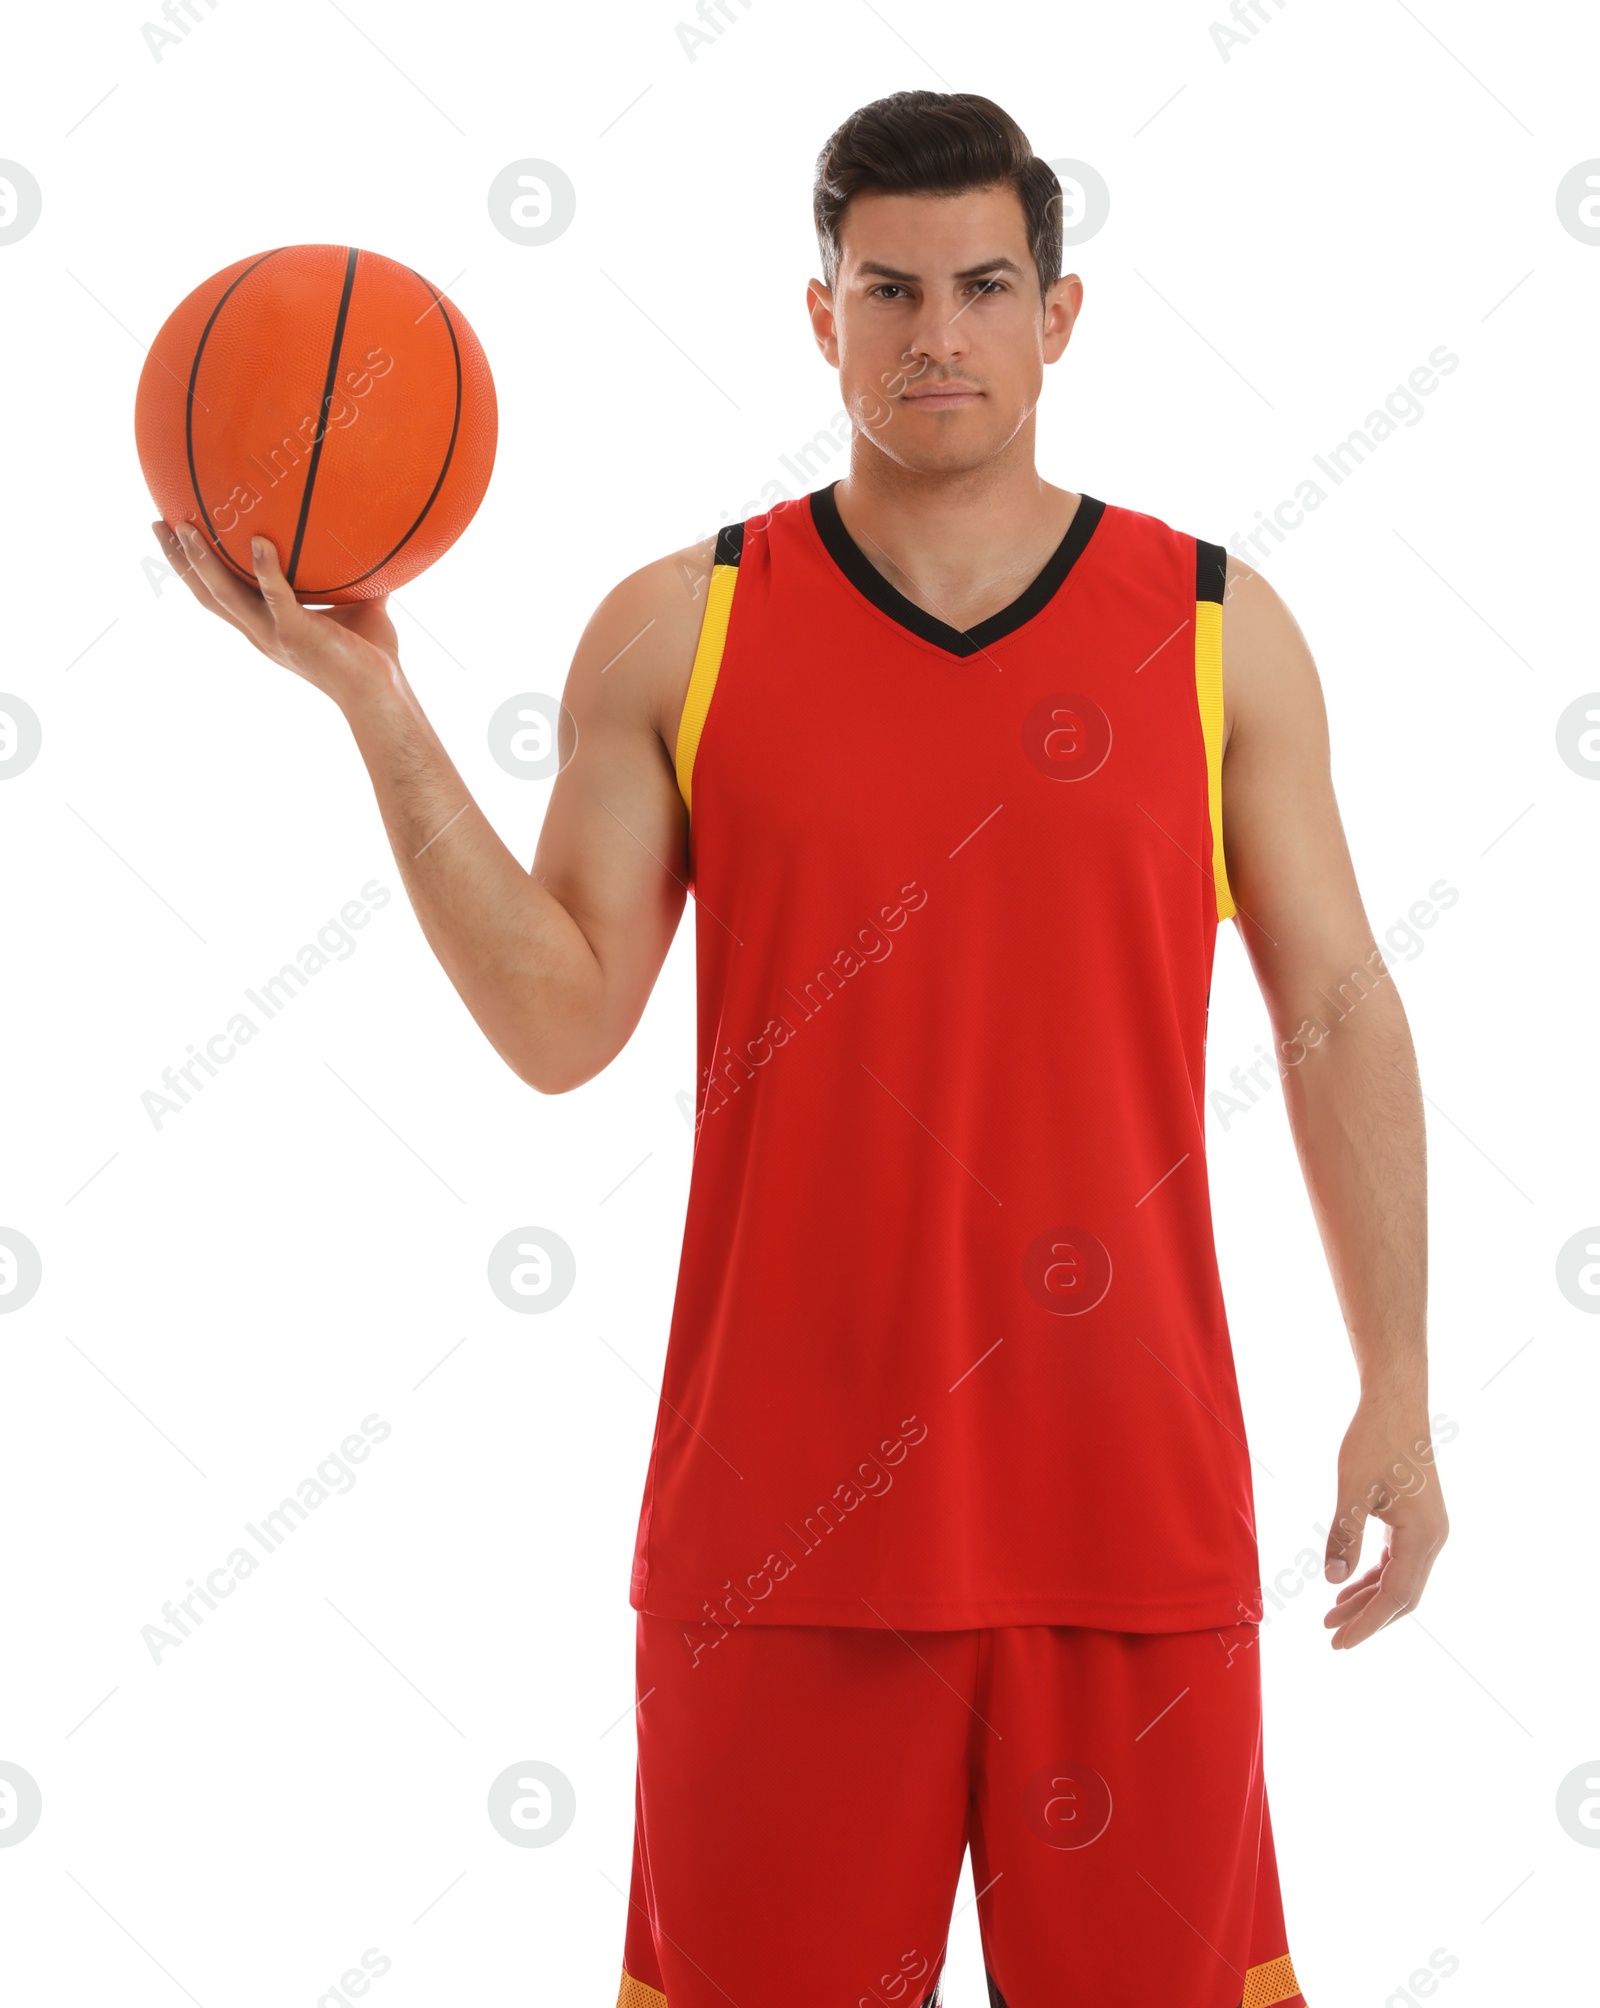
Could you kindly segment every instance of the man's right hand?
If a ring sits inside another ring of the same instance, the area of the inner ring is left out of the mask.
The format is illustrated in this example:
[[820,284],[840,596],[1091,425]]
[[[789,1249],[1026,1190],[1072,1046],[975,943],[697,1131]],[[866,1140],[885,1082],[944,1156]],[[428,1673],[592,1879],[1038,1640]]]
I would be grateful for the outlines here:
[[152,527],[170,565],[198,603],[236,628],[264,655],[290,669],[341,704],[365,686],[392,678],[399,673],[397,635],[386,609],[386,596],[323,610],[301,607],[283,574],[272,542],[257,536],[250,544],[257,584],[252,588],[221,558],[193,523],[180,523],[175,530],[158,520]]

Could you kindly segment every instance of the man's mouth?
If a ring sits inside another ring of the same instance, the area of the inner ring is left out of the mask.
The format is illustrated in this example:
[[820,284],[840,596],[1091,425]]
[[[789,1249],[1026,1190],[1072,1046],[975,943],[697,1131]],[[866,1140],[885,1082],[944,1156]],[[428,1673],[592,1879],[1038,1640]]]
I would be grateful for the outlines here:
[[902,394],[901,402],[915,405],[924,410],[954,409],[968,405],[978,400],[983,394],[973,387],[959,382],[948,382],[928,385],[908,390]]

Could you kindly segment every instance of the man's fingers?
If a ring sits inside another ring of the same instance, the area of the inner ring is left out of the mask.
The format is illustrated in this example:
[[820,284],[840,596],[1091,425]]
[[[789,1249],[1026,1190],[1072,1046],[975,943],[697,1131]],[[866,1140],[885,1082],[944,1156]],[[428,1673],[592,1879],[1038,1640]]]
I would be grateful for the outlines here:
[[151,525],[167,561],[179,579],[192,593],[201,591],[184,546],[175,531],[159,518]]
[[199,578],[178,535],[165,523],[158,520],[152,527],[168,564],[189,593],[207,612],[220,615],[241,632],[246,632],[235,618],[220,606]]
[[1389,1558],[1387,1548],[1382,1559],[1363,1574],[1361,1578],[1340,1590],[1331,1609],[1325,1614],[1324,1624],[1331,1628],[1345,1625],[1363,1612],[1371,1601],[1380,1591]]
[[258,592],[238,579],[192,523],[179,523],[177,532],[192,572],[218,608],[254,640],[265,645],[273,630],[272,617]]
[[1347,1598],[1342,1598],[1325,1614],[1323,1622],[1326,1629],[1338,1630],[1348,1625],[1356,1618],[1362,1615],[1375,1598],[1381,1594],[1381,1584],[1370,1583],[1357,1590],[1352,1590]]
[[1392,1596],[1380,1585],[1357,1614],[1333,1633],[1331,1644],[1336,1649],[1348,1649],[1360,1643],[1403,1615],[1409,1607],[1406,1603]]
[[1360,1599],[1352,1597],[1349,1605],[1330,1614],[1337,1625],[1331,1643],[1336,1648],[1349,1649],[1417,1607],[1442,1536],[1436,1539],[1431,1529],[1404,1524],[1392,1527],[1378,1583]]
[[1414,1609],[1420,1600],[1437,1546],[1429,1533],[1407,1522],[1393,1526],[1389,1531],[1388,1546],[1380,1588],[1382,1594],[1402,1610]]
[[1343,1586],[1338,1592],[1329,1621],[1334,1622],[1340,1621],[1336,1614],[1353,1600],[1372,1590],[1380,1582],[1385,1564],[1382,1560],[1367,1570],[1360,1578]]
[[1358,1580],[1341,1590],[1332,1609],[1325,1613],[1324,1624],[1333,1634],[1330,1644],[1341,1648],[1357,1641],[1357,1628],[1361,1627],[1359,1636],[1365,1636],[1395,1614],[1395,1604],[1387,1596],[1386,1577],[1391,1567],[1391,1552],[1387,1543],[1381,1559]]
[[251,538],[251,563],[255,581],[252,585],[203,535],[192,520],[171,528],[157,521],[152,527],[174,571],[198,602],[236,627],[263,654],[330,695],[352,676],[369,674],[374,660],[397,667],[395,630],[386,615],[384,598],[336,610],[339,618],[301,606],[281,567],[275,545],[263,536]]
[[154,528],[175,571],[201,603],[218,613],[264,648],[294,620],[305,616],[280,567],[274,546],[265,538],[253,538],[251,548],[258,589],[253,591],[220,559],[193,524],[180,524],[176,533],[160,522]]
[[1407,1613],[1413,1606],[1421,1585],[1412,1583],[1404,1565],[1391,1553],[1386,1555],[1381,1580],[1359,1599],[1352,1599],[1349,1608],[1336,1612],[1337,1624],[1330,1642],[1335,1649],[1346,1649],[1355,1646]]

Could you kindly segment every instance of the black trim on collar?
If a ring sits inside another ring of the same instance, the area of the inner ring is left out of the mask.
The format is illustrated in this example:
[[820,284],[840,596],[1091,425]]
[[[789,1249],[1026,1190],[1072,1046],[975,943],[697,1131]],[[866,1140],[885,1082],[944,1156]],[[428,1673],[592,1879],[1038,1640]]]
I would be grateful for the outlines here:
[[958,630],[909,600],[874,566],[851,537],[838,512],[833,483],[809,494],[811,517],[827,551],[851,584],[882,612],[920,638],[961,657],[972,656],[1024,624],[1041,611],[1059,589],[1088,543],[1107,505],[1085,492],[1059,545],[1036,577],[1014,601],[970,630]]

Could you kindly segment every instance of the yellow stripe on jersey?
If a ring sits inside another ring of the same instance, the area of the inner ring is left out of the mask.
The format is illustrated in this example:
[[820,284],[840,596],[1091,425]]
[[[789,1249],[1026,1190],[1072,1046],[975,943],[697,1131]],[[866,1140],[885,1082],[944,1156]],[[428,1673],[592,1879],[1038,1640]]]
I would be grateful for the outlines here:
[[1228,883],[1224,854],[1222,806],[1223,703],[1222,625],[1226,554],[1221,546],[1197,543],[1197,593],[1195,623],[1195,684],[1206,753],[1211,844],[1211,869],[1219,921],[1228,918],[1237,911]]
[[675,752],[675,767],[680,793],[692,815],[692,776],[694,763],[720,669],[738,574],[742,526],[728,526],[719,533],[698,643],[679,726]]
[[1253,1966],[1247,1971],[1241,2008],[1273,2008],[1276,2004],[1295,1998],[1300,1992],[1290,1956],[1286,1953],[1273,1960]]
[[664,1993],[628,1974],[624,1968],[616,2008],[667,2008],[667,1998]]

